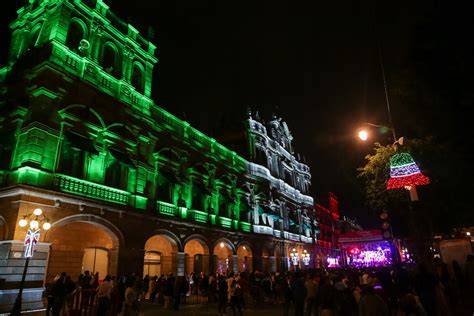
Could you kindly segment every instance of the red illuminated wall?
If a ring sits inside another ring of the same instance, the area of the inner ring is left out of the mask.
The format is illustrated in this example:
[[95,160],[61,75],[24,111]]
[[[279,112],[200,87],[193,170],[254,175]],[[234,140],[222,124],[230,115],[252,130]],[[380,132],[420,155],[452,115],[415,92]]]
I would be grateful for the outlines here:
[[318,245],[322,247],[334,248],[338,248],[338,240],[340,232],[339,225],[339,210],[337,198],[333,193],[329,193],[329,209],[325,207],[320,204],[316,204],[315,208],[317,217],[318,219],[320,232],[318,238]]

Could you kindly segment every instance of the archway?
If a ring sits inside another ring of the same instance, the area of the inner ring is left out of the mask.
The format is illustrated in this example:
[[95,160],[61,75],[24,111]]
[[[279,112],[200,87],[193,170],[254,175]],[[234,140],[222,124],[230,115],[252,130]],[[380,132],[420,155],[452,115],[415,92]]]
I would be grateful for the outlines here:
[[45,236],[45,241],[51,243],[51,251],[50,249],[47,277],[48,281],[52,279],[59,273],[64,272],[71,276],[72,280],[76,281],[81,273],[88,271],[92,274],[99,273],[99,279],[103,279],[107,274],[116,275],[118,263],[119,239],[110,229],[95,222],[82,221],[78,220],[72,222],[66,221],[55,223]]
[[249,245],[247,244],[241,244],[237,249],[237,256],[238,260],[237,267],[239,272],[248,271],[253,271],[253,258],[252,251]]
[[220,240],[215,246],[213,250],[214,260],[214,270],[219,273],[223,273],[233,269],[233,263],[232,258],[233,252],[233,248],[231,244],[228,240]]
[[144,275],[158,276],[170,273],[170,272],[176,274],[177,268],[177,258],[178,246],[177,241],[165,234],[159,234],[151,237],[146,241],[145,245],[144,268]]
[[79,49],[79,45],[80,41],[86,37],[86,32],[85,25],[80,19],[74,18],[73,18],[70,23],[66,39],[66,46],[71,50],[77,53]]
[[186,269],[188,273],[194,272],[196,274],[203,272],[208,275],[210,266],[209,253],[209,248],[205,242],[197,238],[193,238],[186,242],[184,247],[184,251],[186,255]]

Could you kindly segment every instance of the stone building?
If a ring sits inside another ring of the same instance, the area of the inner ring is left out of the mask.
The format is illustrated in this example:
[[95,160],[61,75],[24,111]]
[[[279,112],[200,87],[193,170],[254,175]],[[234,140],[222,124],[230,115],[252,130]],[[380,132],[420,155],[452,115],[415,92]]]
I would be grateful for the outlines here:
[[39,308],[43,285],[64,270],[75,280],[83,271],[99,272],[100,277],[130,273],[157,275],[172,272],[179,276],[192,271],[210,273],[229,270],[285,270],[289,268],[289,249],[310,250],[314,238],[313,199],[307,195],[310,182],[310,169],[295,159],[287,125],[279,119],[273,119],[268,127],[250,117],[246,119],[249,159],[229,149],[158,106],[151,98],[153,68],[157,61],[154,45],[143,38],[133,26],[119,20],[102,0],[35,0],[19,10],[17,19],[10,24],[12,36],[8,65],[0,69],[0,311],[8,311],[17,293],[25,261],[22,250],[26,230],[18,225],[19,220],[40,207],[52,225],[51,230],[43,231],[26,277],[23,308]]
[[329,209],[320,204],[315,204],[315,209],[319,231],[318,239],[315,244],[317,265],[320,266],[337,265],[339,262],[341,257],[339,243],[338,241],[340,233],[340,219],[339,204],[336,196],[330,192],[329,195]]

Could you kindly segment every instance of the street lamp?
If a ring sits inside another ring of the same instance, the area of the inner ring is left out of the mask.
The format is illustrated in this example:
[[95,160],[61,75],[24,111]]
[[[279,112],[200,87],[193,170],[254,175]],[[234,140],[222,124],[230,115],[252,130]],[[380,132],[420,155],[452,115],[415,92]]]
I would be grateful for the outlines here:
[[35,245],[39,242],[40,234],[40,225],[45,230],[49,230],[51,227],[49,220],[43,213],[42,209],[37,208],[31,213],[23,216],[23,218],[19,220],[18,225],[22,228],[29,226],[25,236],[24,243],[25,248],[24,251],[24,256],[26,259],[21,281],[18,295],[15,301],[11,314],[15,316],[21,314],[22,296],[25,280],[30,258],[34,257],[33,256]]
[[[392,132],[393,142],[394,147],[396,144],[403,145],[404,139],[405,138],[401,137],[397,139],[396,135],[395,130],[394,128],[383,125],[376,124],[370,123],[362,123],[359,125],[365,125],[367,126],[381,128],[386,130],[390,130]],[[359,139],[363,141],[367,141],[369,137],[369,132],[365,129],[360,129],[358,133],[358,135]]]
[[306,267],[309,266],[310,260],[310,255],[307,251],[306,248],[303,252],[303,254],[301,255],[303,263]]
[[299,262],[299,256],[297,251],[294,247],[290,253],[290,257],[291,261],[294,266],[298,266]]

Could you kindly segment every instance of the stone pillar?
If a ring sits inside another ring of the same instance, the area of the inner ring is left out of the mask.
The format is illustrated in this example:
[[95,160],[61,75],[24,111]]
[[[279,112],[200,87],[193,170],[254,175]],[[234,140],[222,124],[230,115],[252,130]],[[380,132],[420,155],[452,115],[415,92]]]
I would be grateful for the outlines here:
[[274,272],[277,271],[277,267],[276,258],[275,256],[271,256],[270,255],[269,260],[270,271]]
[[238,272],[238,255],[232,255],[232,268],[234,273]]
[[186,253],[184,252],[178,252],[177,255],[177,276],[184,276],[186,271],[185,263],[185,259]]
[[118,270],[117,275],[122,275],[126,274],[137,273],[142,274],[144,267],[144,259],[145,249],[130,248],[126,248],[122,247],[119,249],[118,262]]
[[282,257],[281,256],[280,269],[283,272],[285,272],[289,270],[288,262],[289,258],[286,256]]

